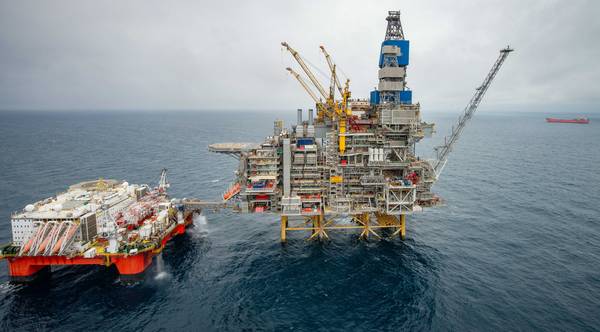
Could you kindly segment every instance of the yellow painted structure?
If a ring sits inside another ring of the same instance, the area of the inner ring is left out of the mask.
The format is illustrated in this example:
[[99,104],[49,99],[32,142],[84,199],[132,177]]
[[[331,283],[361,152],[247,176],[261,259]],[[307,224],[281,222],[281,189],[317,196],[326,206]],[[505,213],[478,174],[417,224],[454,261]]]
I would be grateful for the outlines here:
[[281,233],[280,238],[281,236],[281,241],[284,242],[286,241],[286,233],[288,221],[288,217],[286,216],[281,216]]
[[343,182],[343,177],[341,176],[331,176],[330,179],[330,183],[339,183]]
[[339,126],[339,150],[340,154],[344,154],[346,147],[346,143],[345,145],[346,139],[345,135],[346,131],[346,119],[345,117],[341,117],[338,124]]
[[323,214],[311,216],[300,216],[292,218],[288,216],[281,216],[281,242],[287,242],[287,231],[310,231],[310,235],[307,240],[325,240],[329,239],[328,232],[338,230],[361,230],[359,238],[367,240],[371,234],[378,239],[384,237],[379,232],[384,229],[392,230],[391,237],[398,235],[404,241],[406,232],[406,215],[401,215],[397,216],[377,213],[373,215],[369,213],[363,213],[352,217],[353,224],[339,223],[339,218],[326,219]]

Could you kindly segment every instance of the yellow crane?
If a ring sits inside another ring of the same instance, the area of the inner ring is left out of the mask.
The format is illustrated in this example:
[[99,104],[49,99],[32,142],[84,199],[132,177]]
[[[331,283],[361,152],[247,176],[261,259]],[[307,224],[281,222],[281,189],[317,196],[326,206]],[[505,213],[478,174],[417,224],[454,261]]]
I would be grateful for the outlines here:
[[333,102],[335,102],[335,90],[337,78],[335,73],[336,71],[336,67],[334,64],[333,67],[331,69],[331,75],[329,93],[329,100]]
[[332,58],[323,45],[321,45],[320,48],[325,57],[331,72],[332,76],[332,85],[335,84],[342,98],[342,103],[340,112],[337,114],[345,113],[349,115],[347,107],[347,102],[350,96],[349,85],[350,80],[348,78],[343,89],[336,71],[337,66],[333,62]]
[[[325,57],[331,72],[330,98],[330,102],[334,109],[335,113],[338,117],[339,145],[339,150],[340,154],[344,154],[345,150],[345,139],[347,116],[351,115],[351,113],[347,106],[348,100],[350,96],[349,85],[349,81],[347,78],[344,89],[340,84],[339,79],[336,73],[336,67],[331,57],[322,44],[320,48]],[[342,98],[341,105],[340,105],[335,101],[334,94],[335,86],[337,88]]]
[[335,83],[341,96],[343,96],[343,92],[342,87],[339,81],[339,79],[335,73],[335,65],[332,60],[331,57],[325,49],[326,48],[322,45],[321,44],[320,48],[323,53],[325,57],[329,67],[332,73],[332,76],[335,81]]
[[351,93],[349,87],[350,81],[348,78],[345,83],[345,86],[342,95],[342,105],[347,115],[351,115],[351,109],[350,109],[347,107],[348,103],[349,98],[350,100]]
[[328,97],[323,87],[320,83],[315,77],[306,65],[302,59],[299,55],[297,51],[296,51],[287,44],[287,42],[282,42],[281,45],[285,47],[292,55],[315,86],[324,99],[327,99]]
[[336,110],[339,116],[339,121],[338,125],[339,129],[339,150],[340,154],[344,154],[345,150],[345,138],[346,126],[347,118],[352,115],[351,113],[351,109],[347,107],[348,105],[348,101],[350,97],[350,93],[349,86],[350,81],[351,80],[347,79],[342,94],[341,110],[336,106]]
[[[297,51],[290,47],[285,41],[280,44],[285,47],[292,55],[301,67],[316,88],[326,101],[325,105],[310,88],[307,83],[303,80],[301,76],[290,68],[286,68],[299,82],[315,102],[318,109],[318,120],[322,120],[326,117],[330,119],[338,124],[339,140],[339,151],[342,156],[345,152],[345,141],[346,125],[348,117],[352,112],[347,106],[350,95],[349,84],[350,80],[346,80],[343,90],[336,74],[336,66],[323,46],[319,46],[325,57],[331,72],[330,90],[328,95],[323,87],[306,65]],[[342,102],[335,101],[335,92],[336,86],[342,97]]]

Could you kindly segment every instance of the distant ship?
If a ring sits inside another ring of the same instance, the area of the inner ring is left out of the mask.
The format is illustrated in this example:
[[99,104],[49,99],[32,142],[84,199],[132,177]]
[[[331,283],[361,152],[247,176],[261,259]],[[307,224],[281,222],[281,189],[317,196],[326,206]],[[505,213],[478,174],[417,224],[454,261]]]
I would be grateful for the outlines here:
[[571,123],[584,124],[588,124],[590,119],[586,118],[564,119],[552,118],[546,118],[546,121],[550,123]]

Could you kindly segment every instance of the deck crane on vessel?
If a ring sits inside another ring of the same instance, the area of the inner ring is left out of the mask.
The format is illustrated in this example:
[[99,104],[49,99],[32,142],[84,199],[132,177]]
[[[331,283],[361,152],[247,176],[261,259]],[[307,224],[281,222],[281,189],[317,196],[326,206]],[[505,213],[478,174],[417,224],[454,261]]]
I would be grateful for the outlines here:
[[170,186],[170,185],[167,180],[167,169],[165,168],[164,167],[161,171],[161,173],[158,188],[160,192],[165,192]]
[[441,174],[447,162],[449,154],[460,136],[467,122],[470,120],[477,109],[482,99],[500,68],[510,52],[515,51],[508,46],[505,48],[500,50],[500,54],[493,66],[481,85],[476,90],[473,96],[465,108],[461,116],[459,116],[457,123],[452,128],[450,136],[444,138],[444,144],[436,147],[434,149],[436,153],[436,159],[433,166],[436,178]]

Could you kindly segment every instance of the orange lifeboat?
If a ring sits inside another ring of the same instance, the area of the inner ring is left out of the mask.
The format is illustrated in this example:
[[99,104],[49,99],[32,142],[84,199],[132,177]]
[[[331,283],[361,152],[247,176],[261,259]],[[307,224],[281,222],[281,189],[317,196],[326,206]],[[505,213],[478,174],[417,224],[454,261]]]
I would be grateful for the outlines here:
[[223,200],[226,201],[228,200],[240,192],[241,186],[239,183],[236,183],[228,190],[223,194]]
[[41,253],[43,254],[45,250],[52,238],[57,232],[60,227],[54,225],[53,224],[52,229],[49,233],[45,238],[38,249],[36,255],[37,253]]
[[39,237],[43,229],[43,227],[41,224],[37,229],[35,233],[34,233],[23,247],[22,252],[22,254],[26,254],[31,248],[31,247],[36,239]]
[[77,229],[76,225],[72,224],[68,226],[63,235],[61,236],[52,249],[52,255],[55,255],[59,253],[61,247],[62,247],[63,243],[68,242],[74,235]]

